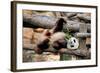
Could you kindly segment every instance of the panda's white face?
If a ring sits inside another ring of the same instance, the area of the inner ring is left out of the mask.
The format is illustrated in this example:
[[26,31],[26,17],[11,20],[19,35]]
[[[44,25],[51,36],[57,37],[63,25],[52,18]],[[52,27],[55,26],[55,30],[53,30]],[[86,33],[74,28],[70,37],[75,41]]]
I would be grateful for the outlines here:
[[70,49],[77,49],[79,47],[79,43],[78,39],[74,38],[76,37],[72,37],[68,40],[67,44],[67,48]]

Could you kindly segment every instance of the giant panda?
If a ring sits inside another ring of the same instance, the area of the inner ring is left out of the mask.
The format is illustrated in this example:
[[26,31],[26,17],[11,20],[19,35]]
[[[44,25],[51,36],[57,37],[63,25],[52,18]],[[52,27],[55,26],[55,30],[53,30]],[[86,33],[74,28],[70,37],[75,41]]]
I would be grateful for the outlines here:
[[53,28],[49,30],[50,29],[46,29],[41,35],[39,39],[38,37],[39,40],[36,47],[35,52],[39,54],[42,54],[45,49],[47,49],[52,46],[52,48],[54,48],[56,50],[60,50],[62,48],[66,48],[67,46],[67,42],[65,38],[65,34],[66,33],[62,32],[63,26],[66,22],[63,18],[59,18],[56,23],[54,27]]

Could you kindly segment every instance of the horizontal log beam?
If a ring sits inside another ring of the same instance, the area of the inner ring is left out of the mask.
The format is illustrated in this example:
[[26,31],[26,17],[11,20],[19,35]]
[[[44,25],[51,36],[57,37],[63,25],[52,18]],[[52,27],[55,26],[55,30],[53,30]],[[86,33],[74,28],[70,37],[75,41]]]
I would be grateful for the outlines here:
[[[23,17],[23,22],[26,23],[30,23],[26,25],[30,25],[29,24],[36,27],[40,27],[50,29],[54,27],[57,20],[57,18],[45,16],[39,15],[34,15],[24,14]],[[75,32],[78,31],[79,31],[79,27],[81,23],[81,22],[76,21],[72,21],[66,20],[67,22],[67,24],[65,24],[63,29],[68,29]],[[91,32],[91,27],[90,29],[91,25],[90,24],[86,24],[87,26],[88,33],[89,32]],[[24,25],[25,25],[25,24],[24,23]]]
[[91,37],[91,33],[76,33],[75,36],[76,37],[82,38],[87,37]]
[[79,19],[84,21],[86,23],[91,23],[91,16],[90,15],[82,14],[77,14],[77,18],[79,18]]
[[90,58],[90,54],[91,54],[89,50],[87,50],[79,49],[79,48],[75,50],[71,49],[66,49],[64,48],[58,51],[61,53],[63,53],[71,55],[75,55],[81,57]]
[[[90,51],[81,49],[72,50],[70,49],[62,48],[62,49],[58,51],[58,52],[62,54],[63,53],[71,55],[76,55],[77,56],[90,58]],[[30,44],[24,44],[23,47],[24,50],[35,50],[36,49],[36,45]],[[53,49],[49,48],[43,51],[46,52],[51,52],[55,53],[56,51]]]

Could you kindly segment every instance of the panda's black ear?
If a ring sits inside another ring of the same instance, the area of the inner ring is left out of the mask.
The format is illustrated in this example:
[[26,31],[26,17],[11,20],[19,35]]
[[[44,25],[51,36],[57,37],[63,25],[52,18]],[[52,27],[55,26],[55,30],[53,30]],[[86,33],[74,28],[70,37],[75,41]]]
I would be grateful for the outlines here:
[[44,36],[50,37],[51,36],[51,32],[49,30],[45,30],[43,33]]
[[64,23],[67,23],[64,18],[59,18],[56,22],[55,27],[53,29],[53,33],[62,31]]

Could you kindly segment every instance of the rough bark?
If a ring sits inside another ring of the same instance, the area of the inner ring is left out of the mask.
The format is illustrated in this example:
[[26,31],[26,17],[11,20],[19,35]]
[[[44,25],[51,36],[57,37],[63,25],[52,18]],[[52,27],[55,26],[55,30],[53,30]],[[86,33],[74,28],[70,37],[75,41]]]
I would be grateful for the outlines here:
[[76,33],[75,36],[81,38],[91,37],[91,33]]
[[86,14],[77,14],[77,18],[78,18],[86,23],[91,23],[91,16]]
[[[72,50],[70,49],[64,48],[60,50],[59,49],[59,53],[63,54],[61,53],[63,53],[71,55],[74,55],[82,57],[86,57],[90,58],[90,51],[81,49]],[[32,44],[24,44],[23,47],[25,50],[35,50],[36,48],[36,46]],[[54,49],[50,49],[50,48],[43,51],[47,52],[51,52],[55,53],[55,50]]]
[[[22,26],[24,26],[26,22],[28,26],[29,24],[34,27],[38,27],[47,28],[48,29],[49,28],[50,29],[54,27],[56,22],[58,19],[53,17],[44,16],[40,15],[34,15],[25,14],[23,15],[23,19],[24,25]],[[67,23],[68,24],[65,24],[63,29],[68,29],[75,32],[78,31],[79,31],[79,26],[81,23],[82,22],[75,21],[71,21],[66,19]],[[90,24],[86,24],[87,26],[87,31],[90,32],[91,30],[90,26],[92,26]],[[77,27],[76,28],[76,26],[77,26]]]

